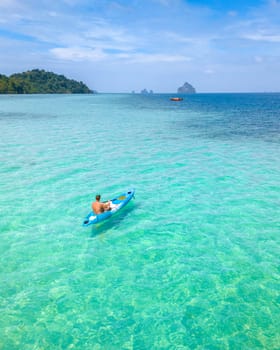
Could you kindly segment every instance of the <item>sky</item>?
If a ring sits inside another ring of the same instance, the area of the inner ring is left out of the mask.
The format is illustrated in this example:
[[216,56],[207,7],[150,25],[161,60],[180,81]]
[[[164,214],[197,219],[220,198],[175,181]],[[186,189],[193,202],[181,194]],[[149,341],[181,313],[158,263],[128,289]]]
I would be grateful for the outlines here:
[[33,69],[44,69],[85,83],[92,89],[102,92],[138,92],[145,88],[157,92],[174,92],[186,82],[192,84],[198,92],[280,92],[280,0],[230,0],[226,1],[212,0],[77,0],[0,0],[0,74],[9,75]]

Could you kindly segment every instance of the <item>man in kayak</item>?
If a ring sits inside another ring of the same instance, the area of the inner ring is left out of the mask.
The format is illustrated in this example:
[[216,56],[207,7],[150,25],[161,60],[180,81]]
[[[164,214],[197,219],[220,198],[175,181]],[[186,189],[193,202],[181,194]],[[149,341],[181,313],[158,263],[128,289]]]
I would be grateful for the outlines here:
[[96,201],[92,203],[92,210],[93,210],[95,214],[100,214],[104,212],[105,211],[109,211],[110,209],[110,202],[104,203],[100,202],[101,197],[98,193],[98,195],[96,195]]

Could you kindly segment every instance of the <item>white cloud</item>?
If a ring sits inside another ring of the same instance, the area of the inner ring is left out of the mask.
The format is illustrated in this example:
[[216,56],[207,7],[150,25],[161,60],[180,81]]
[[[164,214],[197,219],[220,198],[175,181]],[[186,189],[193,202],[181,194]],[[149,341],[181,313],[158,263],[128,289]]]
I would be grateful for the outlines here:
[[54,48],[50,50],[51,54],[52,54],[57,58],[61,60],[76,61],[99,61],[105,59],[106,57],[102,50],[98,49],[87,48],[75,47],[69,47],[67,48]]
[[262,56],[255,56],[254,59],[255,62],[258,63],[262,63],[264,60]]
[[135,43],[137,42],[137,38],[133,35],[128,33],[126,29],[119,27],[115,27],[107,25],[108,26],[100,26],[96,25],[95,27],[80,34],[86,42],[90,43],[95,46],[104,49],[113,49],[122,51],[131,50],[135,49]]
[[159,4],[164,6],[168,6],[171,2],[170,0],[152,0],[156,3],[160,3]]
[[238,12],[236,11],[229,11],[227,14],[231,17],[236,17],[238,14]]
[[131,55],[127,55],[126,58],[129,63],[167,63],[186,62],[190,62],[193,58],[182,55],[158,54],[133,54]]
[[190,62],[192,58],[182,55],[153,54],[125,53],[108,54],[100,48],[76,47],[62,47],[50,49],[50,53],[59,60],[74,61],[99,61],[104,62],[105,60],[116,61],[120,60],[120,61],[132,64],[135,63],[163,63]]
[[269,0],[269,4],[273,7],[280,7],[280,1],[278,0]]
[[272,35],[266,34],[257,33],[253,34],[244,34],[243,37],[245,39],[256,41],[261,41],[273,43],[277,43],[280,42],[280,35],[276,35],[270,34]]
[[3,8],[9,9],[10,8],[14,8],[14,7],[19,5],[19,2],[16,0],[1,0],[0,3],[0,8],[4,9]]
[[172,42],[187,44],[192,44],[197,42],[198,40],[198,38],[193,37],[181,34],[180,34],[173,32],[165,32],[167,33],[163,33],[164,37]]
[[48,14],[49,16],[54,17],[58,17],[59,15],[57,12],[53,11],[49,11]]
[[212,69],[205,69],[204,72],[206,74],[211,75],[215,73],[216,72]]

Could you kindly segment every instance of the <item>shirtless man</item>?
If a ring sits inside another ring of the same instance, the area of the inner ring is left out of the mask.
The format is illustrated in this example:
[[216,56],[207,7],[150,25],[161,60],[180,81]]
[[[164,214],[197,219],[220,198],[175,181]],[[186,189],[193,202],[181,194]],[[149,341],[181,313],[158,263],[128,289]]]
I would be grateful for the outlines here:
[[110,210],[110,204],[109,202],[105,203],[100,202],[101,195],[96,195],[96,201],[92,203],[92,209],[95,214],[100,214],[106,211]]

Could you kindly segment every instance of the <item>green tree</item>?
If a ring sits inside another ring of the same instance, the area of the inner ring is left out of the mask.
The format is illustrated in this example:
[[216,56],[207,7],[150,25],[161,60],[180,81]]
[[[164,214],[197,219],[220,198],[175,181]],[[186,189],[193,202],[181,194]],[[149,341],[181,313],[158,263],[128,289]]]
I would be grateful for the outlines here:
[[0,74],[0,93],[26,94],[41,93],[94,93],[82,82],[78,82],[74,80],[68,79],[63,75],[58,75],[54,73],[50,72],[46,72],[45,70],[34,69],[26,72],[14,74],[9,77]]

